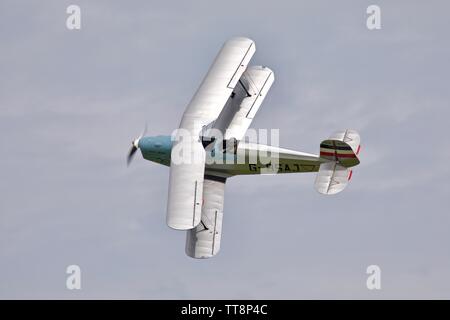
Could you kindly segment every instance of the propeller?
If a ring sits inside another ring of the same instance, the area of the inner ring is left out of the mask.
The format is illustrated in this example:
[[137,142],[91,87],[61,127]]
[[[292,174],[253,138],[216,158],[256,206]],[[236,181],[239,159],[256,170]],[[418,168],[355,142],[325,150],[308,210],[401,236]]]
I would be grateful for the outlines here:
[[129,166],[136,152],[139,148],[139,140],[146,134],[147,130],[147,124],[146,124],[143,131],[139,136],[139,137],[132,141],[132,146],[128,154],[127,159],[127,166]]

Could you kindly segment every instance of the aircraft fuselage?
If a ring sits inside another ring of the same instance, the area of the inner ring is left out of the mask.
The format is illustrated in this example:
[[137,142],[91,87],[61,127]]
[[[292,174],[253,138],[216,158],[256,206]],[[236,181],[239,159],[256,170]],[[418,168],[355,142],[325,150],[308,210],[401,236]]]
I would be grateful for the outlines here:
[[[237,175],[262,174],[287,173],[317,172],[321,163],[325,162],[325,160],[316,155],[260,144],[240,142],[235,153],[221,153],[219,158],[216,149],[206,149],[206,160],[205,174],[212,174],[225,178]],[[144,158],[147,160],[161,164],[170,167],[172,144],[171,136],[155,136],[153,137],[142,137],[139,142],[139,147]]]

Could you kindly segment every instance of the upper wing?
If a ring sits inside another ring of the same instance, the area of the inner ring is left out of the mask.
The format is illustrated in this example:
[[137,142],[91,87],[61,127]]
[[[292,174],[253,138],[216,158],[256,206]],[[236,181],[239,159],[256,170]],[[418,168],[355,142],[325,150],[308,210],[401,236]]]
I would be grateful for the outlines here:
[[196,258],[208,258],[217,254],[220,248],[220,242],[221,238],[224,200],[225,179],[212,176],[205,176],[203,191],[203,195],[204,203],[202,208],[201,221],[196,228],[187,231],[186,248],[186,254],[191,257]]
[[245,70],[256,49],[255,44],[252,40],[245,38],[232,38],[225,43],[208,72],[201,85],[193,97],[184,114],[180,124],[180,128],[185,128],[196,134],[200,132],[202,126],[206,125],[215,120],[218,116]]
[[201,143],[188,137],[184,136],[177,145],[172,147],[171,156],[171,162],[169,182],[169,189],[167,211],[167,225],[174,229],[185,230],[193,228],[200,222],[201,214],[202,195],[205,164],[205,151]]
[[[205,78],[189,104],[182,118],[178,132],[172,148],[171,155],[169,190],[167,213],[167,223],[171,228],[183,230],[192,229],[200,223],[200,211],[202,200],[203,180],[205,161],[205,152],[199,136],[201,128],[216,119],[240,78],[255,51],[255,45],[252,40],[245,38],[233,38],[225,43],[208,72]],[[180,153],[186,156],[186,160],[178,161]],[[191,136],[185,137],[186,132]],[[194,161],[188,161],[193,158],[197,159]],[[184,134],[180,134],[182,130]]]
[[251,66],[243,74],[224,108],[211,128],[219,130],[224,136],[224,141],[233,138],[240,141],[245,134],[274,81],[274,74],[272,70],[266,67],[260,66]]

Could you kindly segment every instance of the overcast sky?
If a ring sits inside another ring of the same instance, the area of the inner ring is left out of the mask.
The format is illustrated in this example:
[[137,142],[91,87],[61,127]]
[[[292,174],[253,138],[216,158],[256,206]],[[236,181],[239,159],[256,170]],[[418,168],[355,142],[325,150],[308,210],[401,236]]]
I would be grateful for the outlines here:
[[[449,210],[450,182],[448,126],[449,122],[450,26],[448,1],[179,1],[30,1],[2,0],[0,4],[0,298],[140,298],[153,299],[176,298],[363,298],[450,298],[450,223]],[[334,196],[322,196],[313,189],[315,174],[235,177],[227,181],[221,251],[215,259],[195,260],[184,255],[185,234],[166,227],[165,219],[169,169],[137,157],[129,169],[124,162],[131,142],[148,122],[149,135],[170,134],[178,125],[183,112],[224,41],[233,36],[248,36],[256,42],[257,51],[251,63],[267,65],[275,72],[276,81],[252,124],[254,128],[280,128],[280,146],[318,154],[320,142],[336,130],[349,128],[358,130],[362,139],[361,160],[346,191]],[[366,7],[374,3],[381,7],[382,30],[369,31],[366,26]],[[81,6],[81,31],[71,31],[66,28],[66,7],[72,3]],[[366,289],[366,267],[374,263],[382,268],[381,291]],[[66,290],[67,265],[78,264],[82,271],[82,290]]]

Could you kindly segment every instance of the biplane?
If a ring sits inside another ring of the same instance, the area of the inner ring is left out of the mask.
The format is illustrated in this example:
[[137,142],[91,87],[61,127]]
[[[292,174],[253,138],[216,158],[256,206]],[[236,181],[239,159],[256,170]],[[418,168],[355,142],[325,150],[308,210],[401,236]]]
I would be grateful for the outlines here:
[[327,139],[321,142],[319,155],[290,150],[276,146],[250,142],[244,139],[247,131],[274,81],[274,73],[270,68],[263,66],[249,66],[250,61],[256,50],[254,41],[238,36],[227,41],[220,50],[208,72],[183,114],[179,127],[172,135],[152,136],[145,136],[145,132],[132,142],[132,146],[127,158],[128,165],[138,149],[145,159],[170,167],[169,188],[167,210],[167,223],[170,228],[187,231],[186,248],[187,255],[194,258],[211,258],[219,252],[221,239],[224,204],[224,192],[227,179],[240,175],[317,172],[315,188],[319,193],[329,195],[338,193],[346,187],[352,175],[352,167],[359,165],[360,137],[355,130],[344,130],[336,132]]

